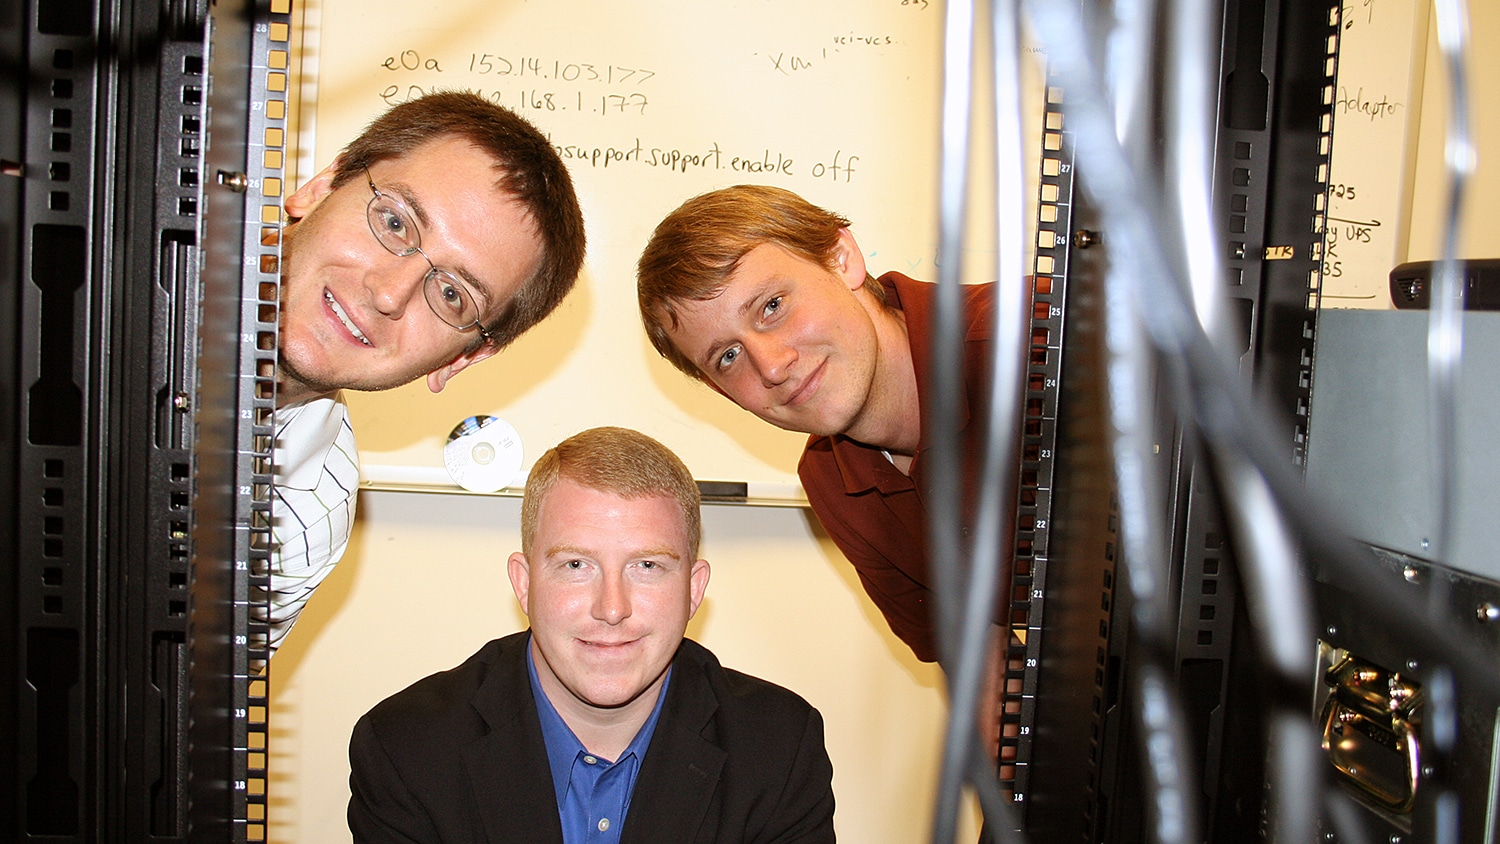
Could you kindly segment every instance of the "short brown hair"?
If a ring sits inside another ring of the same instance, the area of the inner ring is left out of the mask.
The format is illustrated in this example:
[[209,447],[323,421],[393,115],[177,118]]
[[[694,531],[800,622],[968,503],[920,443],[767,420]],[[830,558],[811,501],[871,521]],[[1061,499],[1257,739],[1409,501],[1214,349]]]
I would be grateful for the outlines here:
[[331,186],[336,188],[375,163],[402,157],[428,142],[457,135],[491,156],[502,173],[497,186],[521,203],[543,244],[543,257],[536,270],[486,328],[497,347],[503,347],[550,314],[572,288],[580,272],[586,247],[583,217],[569,173],[550,141],[532,124],[506,108],[469,92],[437,92],[395,106],[370,123],[340,154]]
[[559,480],[565,478],[588,488],[630,499],[664,496],[674,498],[680,507],[692,554],[696,557],[701,537],[701,500],[698,487],[686,466],[674,453],[655,439],[634,430],[617,427],[600,427],[577,433],[543,454],[529,472],[523,499],[521,523],[523,553],[530,556],[542,501]]
[[[739,185],[706,193],[688,200],[659,223],[638,262],[638,304],[645,328],[655,350],[681,371],[702,381],[706,378],[693,361],[674,346],[667,332],[678,325],[677,302],[710,300],[720,294],[744,255],[761,244],[772,243],[832,271],[836,268],[835,255],[840,231],[851,224],[844,216],[815,206],[791,191],[766,185]],[[866,283],[883,302],[881,285]]]

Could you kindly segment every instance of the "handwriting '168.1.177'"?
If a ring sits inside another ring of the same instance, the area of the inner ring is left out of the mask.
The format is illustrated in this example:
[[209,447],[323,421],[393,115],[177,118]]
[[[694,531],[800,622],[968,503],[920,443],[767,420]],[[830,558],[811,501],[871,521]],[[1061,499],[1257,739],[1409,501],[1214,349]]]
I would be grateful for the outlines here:
[[[509,92],[491,89],[487,90],[472,89],[470,92],[496,103],[521,110],[528,109],[541,111],[590,113],[602,115],[644,115],[649,102],[645,95],[637,92],[626,94],[607,94],[585,97],[581,91],[569,96],[533,89]],[[378,96],[388,107],[422,97],[439,89],[413,85],[404,86],[393,84],[385,87]]]

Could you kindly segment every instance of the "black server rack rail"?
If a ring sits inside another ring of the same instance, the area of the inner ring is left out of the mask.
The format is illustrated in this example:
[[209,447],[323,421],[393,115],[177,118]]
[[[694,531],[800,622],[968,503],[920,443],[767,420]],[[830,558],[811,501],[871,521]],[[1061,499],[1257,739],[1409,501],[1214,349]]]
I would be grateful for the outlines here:
[[[1300,468],[1305,461],[1332,138],[1341,8],[1337,3],[1301,3],[1282,0],[1230,0],[1224,14],[1213,201],[1228,275],[1224,290],[1231,341],[1238,350],[1241,375],[1270,410],[1270,440],[1280,446],[1287,465]],[[1222,489],[1198,443],[1179,429],[1167,470],[1175,493],[1170,512],[1174,582],[1178,584],[1176,669],[1201,782],[1203,830],[1212,841],[1255,841],[1264,834],[1267,743],[1264,714],[1285,703],[1267,699],[1250,633],[1232,537],[1225,525],[1220,497],[1235,491]]]
[[[1109,642],[1118,635],[1115,596],[1117,514],[1105,406],[1103,282],[1107,260],[1095,213],[1075,189],[1074,144],[1057,108],[1066,93],[1050,88],[1042,166],[1039,236],[1033,284],[1031,338],[1024,417],[1014,574],[1010,602],[1012,633],[1006,680],[1015,697],[1007,699],[1001,740],[1016,740],[1014,801],[1021,810],[1023,829],[1035,840],[1088,841],[1110,809],[1102,779],[1112,763],[1107,717],[1114,708],[1117,683],[1109,658]],[[1002,750],[1002,782],[1007,770]]]
[[[1301,3],[1284,0],[1237,0],[1226,5],[1213,202],[1222,243],[1226,244],[1226,299],[1240,356],[1240,371],[1270,411],[1270,438],[1294,470],[1305,466],[1318,300],[1321,288],[1342,9],[1339,3]],[[1236,492],[1219,487],[1206,460],[1193,458],[1193,444],[1179,443],[1174,561],[1181,569],[1177,651],[1178,675],[1193,732],[1203,748],[1199,761],[1205,805],[1204,830],[1213,841],[1258,840],[1264,833],[1267,743],[1264,714],[1289,703],[1268,698],[1250,632],[1231,535],[1224,525],[1220,496]]]
[[[200,669],[207,683],[228,683],[230,701],[227,709],[213,711],[193,737],[215,763],[227,763],[227,801],[214,800],[192,818],[195,829],[213,830],[212,840],[263,841],[267,838],[269,704],[268,643],[265,603],[270,581],[271,539],[271,496],[282,217],[291,87],[292,0],[247,0],[216,6],[211,77],[216,80],[209,101],[212,124],[204,190],[212,247],[204,252],[204,347],[226,355],[204,371],[234,375],[203,382],[204,406],[215,411],[202,417],[222,427],[201,453],[230,463],[214,474],[220,486],[212,491],[232,513],[233,530],[227,546],[202,555],[200,569],[215,579],[213,611],[226,613],[231,634],[227,642],[216,640]],[[226,533],[216,524],[207,535],[217,543]],[[219,85],[220,72],[232,85]]]
[[[1113,515],[1109,512],[1112,486],[1104,452],[1098,357],[1099,271],[1085,271],[1078,287],[1074,261],[1084,262],[1098,235],[1086,209],[1076,207],[1073,133],[1064,122],[1064,92],[1049,78],[1044,104],[1036,247],[1032,278],[1030,327],[1013,572],[1008,596],[1010,633],[1005,666],[999,768],[1000,781],[1026,831],[1044,835],[1085,834],[1095,819],[1095,807],[1087,797],[1098,791],[1107,691],[1104,675],[1113,596]],[[1057,523],[1054,503],[1081,510],[1079,491],[1106,511]],[[1081,337],[1064,342],[1066,330],[1078,329]],[[1053,571],[1055,560],[1067,567]]]
[[1035,723],[1036,685],[1040,667],[1041,621],[1044,601],[1057,433],[1057,407],[1061,386],[1063,320],[1068,279],[1067,242],[1070,235],[1073,203],[1072,179],[1074,165],[1070,132],[1064,130],[1060,90],[1049,81],[1044,103],[1044,140],[1039,185],[1038,237],[1033,269],[1026,398],[1023,407],[1021,472],[1018,480],[1016,538],[1010,588],[1001,605],[1008,606],[1010,631],[1005,655],[999,777],[1004,793],[1016,806],[1018,819],[1026,814]]
[[[260,264],[266,247],[228,248],[250,202],[233,188],[244,178],[247,124],[266,121],[248,103],[275,51],[274,14],[265,9],[187,2],[125,4],[70,0],[0,2],[0,52],[7,70],[0,86],[0,270],[4,395],[0,536],[11,562],[0,584],[7,620],[0,632],[0,716],[8,725],[0,774],[0,815],[8,841],[259,840],[264,833],[264,681],[255,673],[265,637],[248,611],[255,581],[263,581],[269,534],[270,414],[274,401],[275,266]],[[252,352],[241,353],[241,336],[259,337]]]

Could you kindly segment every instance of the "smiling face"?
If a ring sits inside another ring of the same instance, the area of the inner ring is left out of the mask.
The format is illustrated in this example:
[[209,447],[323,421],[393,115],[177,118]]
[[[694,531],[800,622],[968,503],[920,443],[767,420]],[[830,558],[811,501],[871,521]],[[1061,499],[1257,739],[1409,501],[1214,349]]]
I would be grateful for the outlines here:
[[680,501],[666,494],[629,499],[582,485],[564,475],[548,490],[540,504],[530,554],[512,553],[507,566],[515,594],[530,620],[534,658],[541,686],[566,721],[575,715],[627,718],[648,714],[692,616],[700,605],[710,575],[707,561],[694,559]]
[[834,254],[833,271],[769,242],[753,248],[740,259],[722,292],[712,299],[675,302],[677,324],[667,331],[674,345],[696,364],[710,382],[739,406],[783,429],[823,435],[858,433],[872,407],[880,348],[875,318],[882,306],[865,290],[865,263],[846,229]]
[[[365,178],[352,178],[334,189],[332,165],[285,200],[286,211],[295,221],[287,225],[283,237],[283,278],[277,401],[284,403],[339,389],[383,390],[427,375],[430,389],[438,392],[454,374],[497,351],[491,344],[475,345],[478,330],[456,331],[433,312],[423,295],[423,279],[430,268],[420,255],[398,256],[384,248],[371,231],[365,211],[373,195]],[[499,190],[497,169],[488,155],[463,140],[446,136],[426,143],[404,156],[372,164],[368,172],[381,193],[397,198],[410,210],[424,251],[433,263],[462,277],[479,300],[483,322],[491,321],[536,269],[542,253],[541,241],[523,207]]]

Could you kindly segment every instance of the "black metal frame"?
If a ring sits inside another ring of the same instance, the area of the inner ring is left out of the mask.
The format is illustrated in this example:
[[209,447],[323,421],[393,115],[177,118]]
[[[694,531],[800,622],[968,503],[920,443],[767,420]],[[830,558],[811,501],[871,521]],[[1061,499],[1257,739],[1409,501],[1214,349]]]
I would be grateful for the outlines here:
[[288,37],[286,0],[259,5],[197,2],[115,4],[83,0],[0,1],[0,115],[0,337],[0,372],[16,401],[0,410],[0,542],[9,561],[0,589],[7,620],[0,630],[0,719],[7,723],[0,769],[0,812],[7,841],[264,840],[265,727],[264,632],[251,618],[252,587],[265,579],[269,543],[270,415],[274,402],[276,244],[262,248],[259,185],[273,168],[249,159],[272,127],[264,108],[272,34]]
[[[1104,412],[1101,290],[1108,259],[1109,232],[1098,233],[1071,177],[1056,165],[1071,158],[1072,140],[1049,102],[1043,178],[1043,213],[1036,274],[1050,284],[1033,295],[1033,354],[1021,494],[1013,620],[1028,628],[1024,646],[1013,637],[1009,678],[1025,684],[1013,722],[1014,772],[1001,759],[1001,778],[1024,807],[1024,830],[1043,840],[1142,841],[1149,823],[1142,786],[1141,751],[1128,679],[1147,656],[1129,636],[1130,598],[1118,578],[1129,577],[1129,560],[1117,559],[1117,518]],[[1287,0],[1228,0],[1224,4],[1213,198],[1230,274],[1224,290],[1246,380],[1273,406],[1289,465],[1301,466],[1305,453],[1332,121],[1339,6],[1332,2],[1308,4]],[[1175,674],[1193,749],[1204,834],[1213,841],[1259,840],[1265,797],[1264,707],[1229,535],[1222,525],[1217,484],[1190,427],[1175,422],[1177,407],[1157,396],[1161,451],[1157,467],[1166,483],[1171,581],[1178,609]],[[1081,161],[1076,176],[1088,180],[1088,162]]]

